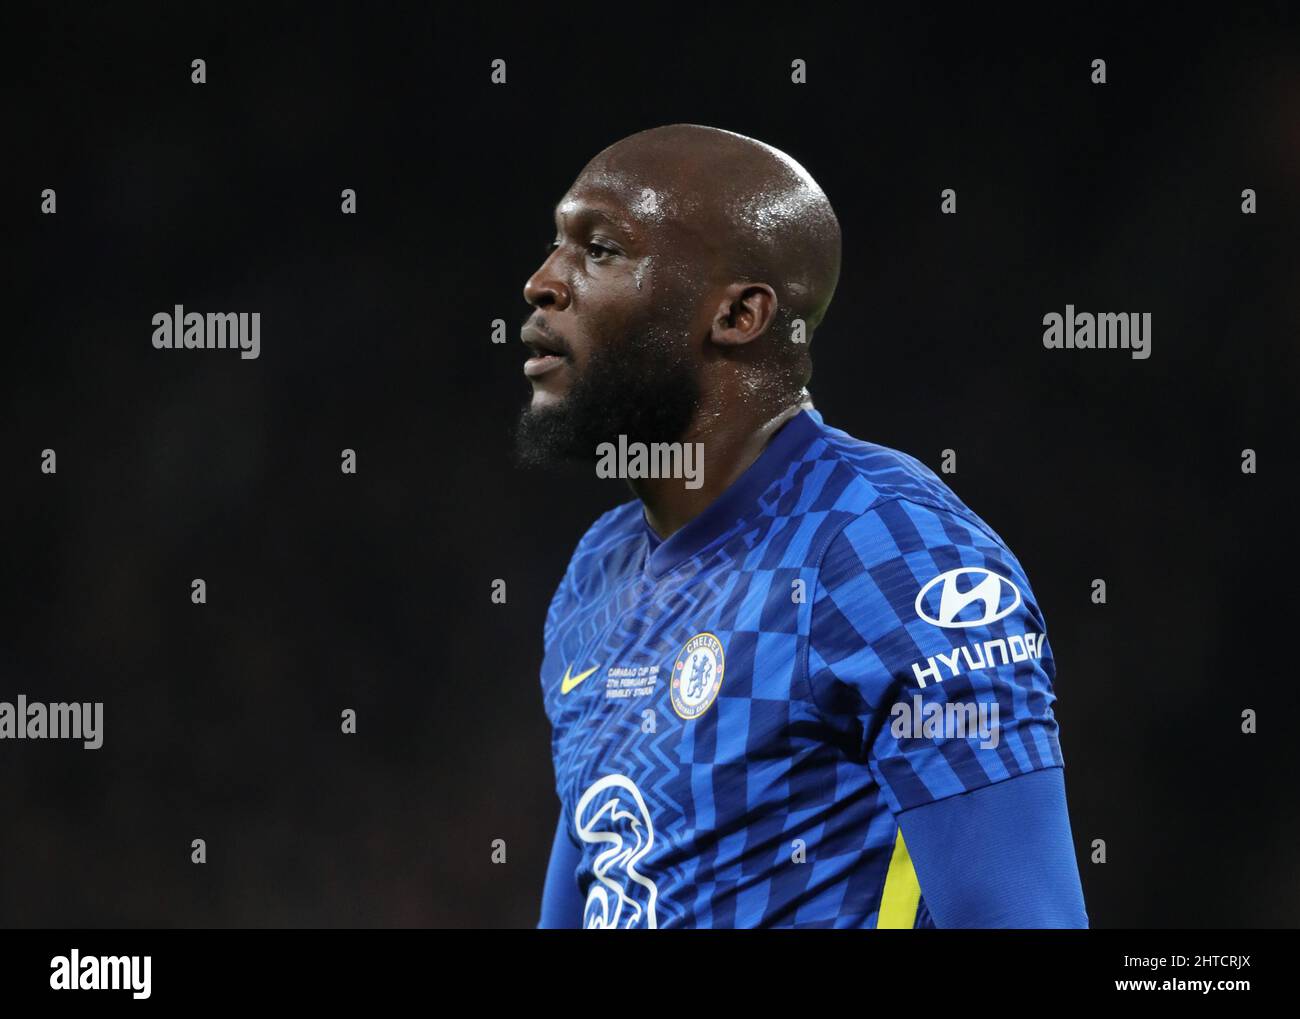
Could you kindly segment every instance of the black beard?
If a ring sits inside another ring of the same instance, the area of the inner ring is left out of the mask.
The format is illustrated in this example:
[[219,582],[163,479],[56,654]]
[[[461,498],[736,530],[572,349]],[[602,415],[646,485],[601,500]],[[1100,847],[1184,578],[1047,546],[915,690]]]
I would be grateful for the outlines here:
[[535,411],[525,407],[516,428],[516,458],[523,466],[553,466],[567,459],[594,463],[598,458],[597,447],[603,442],[617,442],[618,436],[626,436],[628,442],[674,442],[680,440],[694,419],[701,397],[699,383],[684,346],[674,346],[672,340],[662,332],[650,330],[630,335],[622,342],[596,349],[560,404]]

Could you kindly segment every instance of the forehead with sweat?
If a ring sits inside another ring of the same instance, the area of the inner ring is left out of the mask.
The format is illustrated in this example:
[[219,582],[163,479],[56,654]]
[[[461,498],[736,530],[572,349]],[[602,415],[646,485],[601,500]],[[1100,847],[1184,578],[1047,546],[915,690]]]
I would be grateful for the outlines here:
[[751,281],[771,284],[783,306],[815,327],[829,305],[839,273],[841,229],[824,192],[799,163],[773,147],[729,131],[693,125],[671,125],[634,134],[605,149],[587,165],[570,191],[569,200],[590,191],[612,202],[634,227],[669,249],[663,255],[718,282]]

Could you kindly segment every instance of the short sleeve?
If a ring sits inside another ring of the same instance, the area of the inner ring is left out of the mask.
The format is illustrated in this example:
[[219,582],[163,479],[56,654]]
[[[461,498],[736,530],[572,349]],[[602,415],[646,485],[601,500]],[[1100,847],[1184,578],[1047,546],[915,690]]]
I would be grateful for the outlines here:
[[808,678],[813,698],[827,719],[850,738],[871,770],[894,813],[1000,782],[1014,776],[1064,765],[1053,711],[1055,671],[1044,620],[1020,564],[1005,546],[977,522],[949,510],[895,499],[873,507],[849,522],[830,543],[822,560],[813,600],[808,649]]

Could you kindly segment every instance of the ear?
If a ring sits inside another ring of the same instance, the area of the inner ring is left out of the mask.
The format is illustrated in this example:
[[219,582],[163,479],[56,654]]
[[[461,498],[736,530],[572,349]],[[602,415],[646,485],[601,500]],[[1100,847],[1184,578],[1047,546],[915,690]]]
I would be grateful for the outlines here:
[[762,335],[772,322],[778,307],[778,301],[774,288],[764,283],[733,283],[727,287],[711,325],[710,341],[723,346],[740,346],[750,342]]

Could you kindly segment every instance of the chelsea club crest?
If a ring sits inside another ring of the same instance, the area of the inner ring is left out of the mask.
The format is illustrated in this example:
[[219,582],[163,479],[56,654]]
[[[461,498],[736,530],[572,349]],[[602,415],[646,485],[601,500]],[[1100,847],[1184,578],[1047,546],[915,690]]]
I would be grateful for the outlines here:
[[717,697],[723,677],[725,661],[724,650],[719,640],[712,633],[702,633],[691,638],[678,655],[673,668],[670,686],[670,698],[675,712],[684,720],[695,720],[705,713]]

